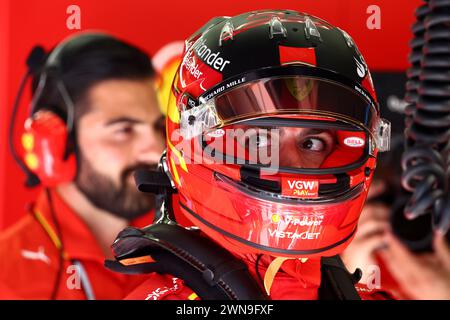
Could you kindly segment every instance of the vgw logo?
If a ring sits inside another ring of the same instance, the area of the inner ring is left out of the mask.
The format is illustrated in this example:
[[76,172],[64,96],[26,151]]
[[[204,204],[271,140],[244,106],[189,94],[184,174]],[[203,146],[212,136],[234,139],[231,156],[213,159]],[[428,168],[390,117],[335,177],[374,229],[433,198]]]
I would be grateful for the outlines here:
[[287,196],[305,198],[314,198],[318,197],[318,193],[319,185],[317,180],[300,180],[282,179],[282,194]]

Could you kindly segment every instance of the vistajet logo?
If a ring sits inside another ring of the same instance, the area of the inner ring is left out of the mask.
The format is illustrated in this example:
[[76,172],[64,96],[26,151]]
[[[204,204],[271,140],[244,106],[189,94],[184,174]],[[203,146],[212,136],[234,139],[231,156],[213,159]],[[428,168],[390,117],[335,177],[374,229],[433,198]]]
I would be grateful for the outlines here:
[[282,179],[282,194],[288,196],[298,197],[305,198],[314,198],[318,197],[318,193],[319,185],[317,180],[302,180],[286,179]]
[[220,52],[214,52],[210,49],[209,49],[205,43],[206,42],[204,39],[200,39],[196,44],[195,42],[193,49],[199,58],[201,59],[207,64],[216,70],[222,72],[227,65],[230,64],[230,61],[220,57]]
[[274,229],[269,228],[268,231],[270,236],[272,237],[279,238],[296,239],[307,240],[311,240],[318,239],[320,234],[320,232],[311,232],[308,230],[305,231],[300,233],[296,232],[282,231]]

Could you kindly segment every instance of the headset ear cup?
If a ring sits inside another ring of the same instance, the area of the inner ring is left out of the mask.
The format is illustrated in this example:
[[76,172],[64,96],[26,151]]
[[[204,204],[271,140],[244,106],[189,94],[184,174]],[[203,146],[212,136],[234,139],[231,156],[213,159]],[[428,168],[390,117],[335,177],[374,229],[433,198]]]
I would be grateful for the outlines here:
[[46,110],[40,110],[25,122],[25,129],[21,141],[24,153],[23,158],[24,162],[29,169],[38,176],[44,186],[51,187],[58,185],[58,184],[72,181],[75,177],[76,173],[76,158],[74,153],[67,155],[66,153],[68,137],[67,127],[63,120],[53,112]]

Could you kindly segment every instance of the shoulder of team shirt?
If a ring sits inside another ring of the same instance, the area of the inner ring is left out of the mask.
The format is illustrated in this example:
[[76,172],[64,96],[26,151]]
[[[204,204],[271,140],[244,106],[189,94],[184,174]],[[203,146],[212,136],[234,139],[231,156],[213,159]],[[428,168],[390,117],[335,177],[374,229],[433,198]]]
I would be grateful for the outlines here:
[[[58,263],[58,251],[48,236],[32,215],[26,215],[17,222],[5,230],[0,233],[0,254],[2,262],[0,265],[0,299],[15,299],[21,297],[21,289],[28,288],[30,283],[36,283],[36,273],[42,274],[41,278],[46,279],[54,274]],[[44,276],[48,273],[48,277]]]

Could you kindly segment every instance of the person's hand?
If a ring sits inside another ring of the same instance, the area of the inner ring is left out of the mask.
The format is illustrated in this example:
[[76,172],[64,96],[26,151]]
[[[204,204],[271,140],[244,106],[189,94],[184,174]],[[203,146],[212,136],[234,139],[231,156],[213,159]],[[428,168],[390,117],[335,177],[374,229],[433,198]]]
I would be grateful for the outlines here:
[[[375,254],[376,250],[384,245],[383,240],[386,232],[390,230],[390,224],[389,219],[390,209],[382,203],[374,203],[372,204],[366,204],[362,211],[358,225],[358,229],[354,239],[341,255],[343,261],[349,271],[353,272],[359,267],[363,273],[360,282],[367,283],[367,278],[370,274],[370,265],[377,265]],[[369,191],[368,199],[374,198],[384,191],[384,184],[379,183],[373,183]]]
[[443,299],[450,299],[450,248],[447,243],[445,238],[441,233],[436,233],[434,240],[434,252],[426,254],[416,254],[409,251],[395,236],[390,233],[386,233],[384,240],[387,245],[379,253],[389,271],[406,295],[412,299],[422,299],[426,300]]

